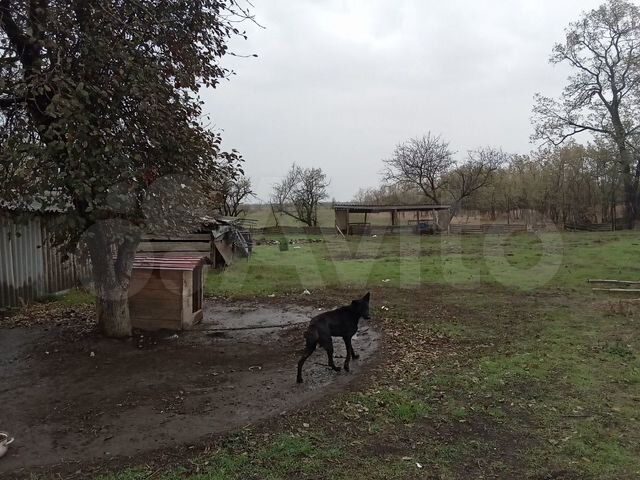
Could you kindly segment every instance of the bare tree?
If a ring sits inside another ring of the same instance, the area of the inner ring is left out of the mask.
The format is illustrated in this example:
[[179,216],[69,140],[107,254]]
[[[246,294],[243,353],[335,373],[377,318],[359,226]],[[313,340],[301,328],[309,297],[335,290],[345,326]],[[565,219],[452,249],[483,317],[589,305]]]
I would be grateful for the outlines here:
[[[539,149],[530,155],[512,155],[495,148],[483,148],[469,152],[467,158],[444,173],[442,181],[447,185],[441,196],[442,202],[451,204],[453,215],[468,209],[488,214],[493,221],[505,214],[508,222],[526,215],[530,218],[548,219],[559,225],[563,224],[609,222],[615,225],[617,200],[623,196],[624,190],[621,185],[617,148],[612,140],[602,136],[592,143],[581,145],[571,138],[559,147]],[[385,185],[360,191],[355,201],[387,204],[419,203],[426,196],[416,187],[405,189],[402,184]]]
[[462,165],[452,170],[449,182],[451,197],[457,205],[458,204],[479,190],[489,185],[493,179],[497,170],[509,162],[510,155],[499,149],[489,147],[482,148],[469,152],[467,160]]
[[279,225],[278,214],[286,214],[292,216],[287,207],[290,207],[292,203],[291,196],[301,174],[301,168],[294,164],[284,178],[278,183],[274,185],[270,203],[272,212],[277,226]]
[[392,158],[384,161],[387,167],[383,178],[387,184],[404,189],[405,193],[417,189],[429,200],[436,204],[451,202],[456,209],[463,200],[489,184],[497,169],[508,160],[508,155],[498,149],[484,148],[469,152],[467,161],[457,166],[448,142],[429,133],[423,137],[411,139],[397,146]]
[[640,51],[640,7],[626,0],[608,0],[604,5],[583,15],[579,21],[571,24],[566,33],[565,42],[555,45],[551,59],[552,64],[568,64],[574,70],[559,100],[537,95],[534,110],[536,126],[535,139],[542,139],[557,145],[578,134],[585,133],[609,138],[615,142],[624,189],[627,225],[632,228],[638,213],[638,185],[640,177],[640,162],[638,136],[640,132],[640,66],[638,62]]
[[360,189],[353,198],[353,202],[366,204],[365,203],[381,205],[392,205],[416,203],[420,203],[424,196],[421,190],[414,187],[408,188],[401,185],[392,184],[387,186],[383,184],[376,188]]
[[449,143],[430,132],[421,137],[411,139],[396,146],[394,153],[392,158],[384,161],[387,168],[384,174],[385,182],[407,188],[417,188],[430,200],[436,204],[440,204],[447,185],[448,174],[455,163],[452,157],[453,153],[449,148]]
[[272,200],[272,208],[297,220],[309,226],[318,226],[317,212],[319,203],[328,197],[327,189],[329,182],[320,168],[310,168],[304,169],[294,164],[281,182],[275,185]]
[[223,215],[232,217],[241,216],[244,212],[242,205],[247,199],[255,196],[250,178],[243,176],[236,178],[229,176],[221,177],[215,188],[217,194],[219,198],[220,211]]

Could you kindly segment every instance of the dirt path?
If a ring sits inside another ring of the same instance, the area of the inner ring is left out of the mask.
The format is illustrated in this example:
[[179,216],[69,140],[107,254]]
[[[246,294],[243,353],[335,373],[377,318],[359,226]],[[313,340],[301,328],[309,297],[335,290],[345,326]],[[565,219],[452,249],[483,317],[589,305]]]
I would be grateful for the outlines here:
[[[317,311],[307,307],[244,304],[220,305],[206,305],[205,322],[196,330],[175,337],[167,333],[124,341],[112,341],[93,336],[70,342],[54,328],[0,330],[0,429],[8,431],[17,438],[8,455],[0,461],[0,476],[9,473],[24,473],[36,468],[64,465],[78,467],[115,458],[129,459],[155,450],[193,443],[210,436],[241,428],[339,391],[358,377],[358,372],[370,361],[377,347],[379,335],[365,323],[354,343],[362,358],[352,364],[352,374],[333,373],[326,365],[326,356],[318,351],[305,366],[305,385],[295,385],[295,363],[302,344],[300,333],[303,326],[253,330],[227,330],[249,326],[265,327],[305,322]],[[344,344],[336,342],[337,363],[344,355]]]

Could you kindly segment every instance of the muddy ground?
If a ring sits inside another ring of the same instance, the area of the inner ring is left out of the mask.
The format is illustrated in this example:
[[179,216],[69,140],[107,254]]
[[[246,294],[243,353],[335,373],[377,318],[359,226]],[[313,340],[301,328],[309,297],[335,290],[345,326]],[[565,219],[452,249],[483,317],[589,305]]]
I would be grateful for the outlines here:
[[[337,393],[358,378],[360,372],[370,366],[379,342],[379,333],[364,323],[353,344],[361,358],[352,364],[352,373],[335,373],[328,368],[325,354],[319,350],[305,365],[305,385],[295,384],[295,364],[302,345],[301,334],[305,324],[318,308],[283,305],[268,306],[250,303],[207,302],[204,322],[191,332],[146,334],[126,341],[106,340],[94,334],[75,334],[67,328],[39,326],[28,328],[0,329],[0,430],[9,431],[17,440],[0,463],[0,477],[51,468],[73,469],[107,461],[126,462],[154,451],[197,443],[207,438],[259,422]],[[344,356],[344,344],[335,341],[337,364]]]

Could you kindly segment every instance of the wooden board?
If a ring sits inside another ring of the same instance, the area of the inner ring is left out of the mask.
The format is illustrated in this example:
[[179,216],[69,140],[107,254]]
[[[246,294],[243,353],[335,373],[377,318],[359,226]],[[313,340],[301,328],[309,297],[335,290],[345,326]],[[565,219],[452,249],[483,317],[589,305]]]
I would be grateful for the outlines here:
[[137,317],[144,318],[175,319],[178,323],[182,311],[182,307],[179,297],[169,297],[162,301],[155,299],[150,299],[141,295],[130,298],[129,307],[131,318]]
[[208,241],[204,242],[197,241],[191,242],[182,242],[160,241],[158,242],[141,242],[138,247],[137,253],[177,253],[181,252],[194,253],[201,253],[205,255],[208,255],[210,251],[210,244]]
[[465,224],[449,224],[449,232],[453,234],[502,234],[526,232],[527,230],[527,225],[521,224],[485,224],[481,225]]
[[189,271],[185,271],[183,273],[182,286],[183,284],[181,303],[181,329],[188,329],[192,326],[193,320],[193,272]]
[[181,297],[178,293],[158,290],[146,290],[144,289],[128,297],[130,302],[138,303],[142,302],[166,305],[167,304],[172,305],[181,304]]
[[635,294],[640,293],[640,289],[634,288],[625,289],[619,288],[593,288],[592,291],[599,292],[603,292],[624,293],[633,293]]
[[169,236],[157,234],[153,234],[143,235],[141,239],[142,242],[158,241],[179,242],[187,242],[195,241],[208,242],[211,238],[211,233],[205,233],[203,234],[188,234],[177,236]]
[[180,330],[182,318],[182,293],[183,289],[182,280],[183,271],[157,270],[133,270],[132,279],[129,291],[130,296],[129,305],[131,319],[134,327],[149,330],[165,329]]
[[594,280],[588,280],[589,283],[602,284],[608,284],[627,285],[640,285],[640,281],[634,281],[612,280],[600,280],[596,279]]
[[224,240],[214,241],[216,248],[223,258],[227,266],[231,265],[233,262],[233,245]]
[[173,271],[167,270],[163,271],[157,270],[133,270],[129,291],[131,296],[138,294],[144,290],[165,292],[169,292],[180,296],[182,292],[182,271]]
[[170,320],[153,318],[146,318],[138,317],[134,319],[132,318],[134,328],[151,331],[164,329],[169,330],[180,330],[180,326],[178,321],[174,320]]
[[141,278],[145,279],[149,278],[158,279],[171,279],[175,280],[179,282],[182,277],[180,270],[163,270],[157,269],[153,270],[147,269],[134,269],[132,272],[132,279],[136,279]]
[[129,290],[131,296],[139,293],[143,290],[174,293],[173,294],[180,295],[182,291],[182,286],[181,284],[170,279],[157,279],[151,278],[147,279],[140,278],[136,279],[132,279]]
[[335,225],[339,228],[341,232],[346,232],[348,228],[349,222],[349,215],[347,210],[335,210]]

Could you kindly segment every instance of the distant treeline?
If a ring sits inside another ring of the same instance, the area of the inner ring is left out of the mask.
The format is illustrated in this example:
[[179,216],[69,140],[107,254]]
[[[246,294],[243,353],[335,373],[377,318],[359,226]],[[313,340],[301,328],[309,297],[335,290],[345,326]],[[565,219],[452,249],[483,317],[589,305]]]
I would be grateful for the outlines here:
[[[460,214],[462,210],[474,210],[494,220],[502,216],[509,216],[525,210],[537,211],[544,217],[557,224],[607,223],[622,215],[625,195],[614,147],[604,143],[593,143],[585,146],[570,142],[565,147],[524,155],[508,155],[507,160],[496,168],[486,183],[469,195],[461,199],[456,198],[456,191],[444,186],[439,200],[443,203],[452,203],[455,214]],[[353,200],[360,202],[385,204],[422,203],[426,198],[418,186],[405,183],[386,183],[377,188],[360,190]],[[444,185],[449,185],[454,182],[445,173],[437,180]]]

